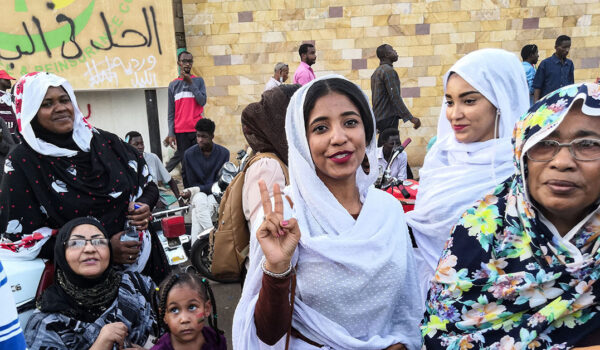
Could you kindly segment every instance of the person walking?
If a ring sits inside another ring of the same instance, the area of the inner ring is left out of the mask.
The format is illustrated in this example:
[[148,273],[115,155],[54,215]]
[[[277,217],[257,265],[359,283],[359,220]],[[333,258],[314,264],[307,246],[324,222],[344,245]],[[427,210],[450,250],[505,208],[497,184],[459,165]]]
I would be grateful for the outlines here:
[[300,64],[296,70],[293,79],[293,83],[296,84],[304,85],[311,81],[315,79],[315,73],[311,67],[316,61],[316,50],[314,45],[310,43],[303,43],[299,49],[299,53],[301,60]]
[[380,64],[371,77],[373,111],[376,119],[376,126],[378,133],[389,128],[398,128],[399,121],[400,117],[404,122],[409,121],[413,124],[413,129],[418,129],[421,124],[420,119],[413,116],[405,105],[401,95],[400,82],[397,72],[393,69],[393,63],[398,60],[398,54],[389,44],[383,44],[376,49],[377,56],[380,60]]

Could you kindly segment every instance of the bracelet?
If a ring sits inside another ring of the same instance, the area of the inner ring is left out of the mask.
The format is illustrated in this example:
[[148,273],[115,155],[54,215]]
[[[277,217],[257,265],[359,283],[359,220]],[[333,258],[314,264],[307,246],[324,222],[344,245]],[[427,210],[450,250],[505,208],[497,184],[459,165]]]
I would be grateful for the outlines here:
[[286,278],[290,274],[292,270],[292,266],[291,261],[287,270],[282,273],[276,273],[269,271],[266,267],[266,259],[264,256],[260,264],[262,270],[264,274],[277,279],[282,279]]

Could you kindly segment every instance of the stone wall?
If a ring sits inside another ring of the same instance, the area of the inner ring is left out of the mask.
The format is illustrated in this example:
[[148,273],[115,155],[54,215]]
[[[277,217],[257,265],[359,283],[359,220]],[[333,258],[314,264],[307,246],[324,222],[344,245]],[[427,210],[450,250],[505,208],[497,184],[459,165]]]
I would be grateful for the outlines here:
[[248,104],[258,100],[266,82],[272,74],[275,63],[282,61],[290,65],[290,82],[299,60],[297,50],[302,41],[313,41],[317,50],[317,62],[313,67],[317,76],[332,72],[342,74],[357,83],[370,95],[370,76],[379,63],[374,50],[383,43],[391,44],[401,56],[395,66],[401,80],[405,102],[415,116],[422,117],[423,126],[418,130],[411,129],[409,124],[401,127],[401,138],[410,137],[414,140],[408,150],[410,163],[416,166],[422,164],[427,142],[435,133],[442,97],[442,76],[457,59],[473,50],[490,47],[503,48],[519,54],[522,46],[534,42],[540,49],[540,61],[554,53],[554,39],[562,33],[573,37],[570,57],[575,63],[575,82],[594,81],[600,74],[600,2],[593,0],[512,0],[413,1],[397,2],[377,0],[260,0],[254,1],[182,0],[187,49],[194,55],[194,72],[206,80],[208,96],[206,115],[217,123],[217,141],[235,151],[245,143],[239,122],[242,109]]

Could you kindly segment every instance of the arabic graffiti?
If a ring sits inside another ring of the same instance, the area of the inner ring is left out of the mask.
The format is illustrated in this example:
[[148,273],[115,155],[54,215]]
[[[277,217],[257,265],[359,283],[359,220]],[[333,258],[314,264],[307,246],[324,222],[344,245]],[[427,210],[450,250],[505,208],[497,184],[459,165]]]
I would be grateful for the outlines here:
[[[0,32],[0,60],[15,61],[26,55],[32,55],[38,52],[44,52],[48,59],[53,57],[52,49],[60,47],[60,56],[67,60],[80,59],[88,47],[97,50],[107,51],[115,48],[151,47],[154,42],[160,56],[162,53],[162,48],[158,31],[154,6],[142,7],[141,11],[146,28],[141,31],[132,28],[128,29],[123,29],[118,33],[115,27],[120,27],[124,21],[114,16],[109,23],[104,12],[100,11],[99,16],[103,26],[104,33],[96,40],[91,40],[86,48],[82,49],[77,40],[77,36],[83,29],[91,17],[96,0],[92,0],[85,10],[73,19],[62,13],[55,17],[56,22],[63,25],[52,31],[44,32],[42,23],[37,16],[31,16],[32,29],[24,20],[21,25],[25,34],[17,35]],[[130,40],[134,35],[142,39],[134,43]],[[122,13],[129,12],[129,7],[120,7]],[[11,61],[8,65],[11,69],[15,67]],[[116,39],[120,34],[121,42]]]
[[8,3],[11,13],[0,25],[0,70],[5,70],[13,76],[20,76],[35,71],[43,71],[66,77],[76,89],[108,89],[162,87],[169,85],[171,76],[177,74],[173,61],[176,48],[171,2],[162,0],[0,0]]
[[87,71],[83,74],[88,80],[89,84],[89,88],[94,88],[106,82],[110,83],[113,87],[119,87],[119,77],[124,75],[130,79],[130,86],[137,88],[142,88],[157,85],[156,73],[152,72],[156,66],[157,60],[152,54],[148,56],[140,59],[132,58],[125,62],[119,57],[114,57],[110,58],[106,56],[102,59],[98,61],[92,59],[86,63]]

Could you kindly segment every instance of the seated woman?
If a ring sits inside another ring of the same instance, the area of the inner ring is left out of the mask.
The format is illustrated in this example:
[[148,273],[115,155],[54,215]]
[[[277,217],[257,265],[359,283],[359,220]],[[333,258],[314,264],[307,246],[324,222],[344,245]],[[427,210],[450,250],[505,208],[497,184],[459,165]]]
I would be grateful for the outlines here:
[[600,286],[595,284],[600,274],[600,205],[600,86],[593,84],[579,84],[561,88],[535,104],[516,126],[514,136],[514,150],[515,174],[463,214],[448,240],[430,289],[422,332],[427,349],[485,348],[490,349],[564,349],[576,346],[600,345],[600,314],[597,309]]
[[114,263],[124,264],[139,272],[147,265],[156,269],[147,273],[154,273],[164,266],[165,261],[160,254],[160,249],[153,249],[152,264],[147,264],[152,244],[149,232],[145,232],[143,242],[120,242],[120,236],[128,219],[139,229],[147,228],[151,209],[158,199],[158,188],[152,181],[143,156],[112,133],[93,128],[84,119],[78,107],[71,85],[63,78],[44,72],[35,72],[23,76],[15,85],[15,110],[23,142],[12,151],[5,162],[0,203],[0,233],[13,244],[3,244],[0,253],[16,255],[30,260],[40,255],[46,258],[52,258],[53,234],[70,219],[87,215],[97,217],[105,227],[111,239]]
[[30,349],[73,349],[112,350],[116,344],[119,349],[146,344],[149,335],[158,336],[158,327],[149,301],[151,292],[155,287],[154,283],[148,278],[136,272],[117,272],[112,265],[112,255],[108,234],[99,221],[91,217],[84,217],[71,220],[59,230],[54,248],[55,276],[55,283],[44,292],[38,304],[38,308],[29,319],[25,332],[26,341]]
[[527,82],[519,59],[508,51],[497,49],[483,49],[468,54],[456,62],[444,77],[444,87],[445,101],[442,106],[438,124],[437,140],[425,158],[423,167],[419,171],[420,183],[414,210],[407,214],[407,221],[412,230],[418,247],[415,254],[420,281],[423,301],[446,241],[451,231],[463,212],[513,173],[511,136],[516,120],[529,109]]
[[[288,160],[288,148],[285,136],[285,118],[287,107],[292,96],[301,86],[297,85],[281,85],[266,91],[262,94],[260,102],[251,103],[243,110],[241,120],[243,133],[250,147],[260,158],[249,165],[245,173],[245,178],[242,193],[244,213],[250,229],[261,206],[260,192],[257,183],[261,179],[265,181],[267,188],[272,196],[272,187],[276,182],[282,188],[286,186],[288,174],[287,164]],[[260,157],[263,153],[270,153],[279,159],[268,156]]]
[[342,77],[335,75],[314,80],[301,88],[293,95],[287,110],[285,130],[289,149],[290,186],[286,190],[294,209],[283,199],[278,184],[274,185],[274,209],[264,182],[260,181],[262,208],[254,225],[250,243],[249,266],[242,295],[234,316],[233,329],[233,349],[259,349],[273,344],[275,349],[284,349],[289,338],[289,349],[315,349],[324,346],[334,349],[419,349],[422,342],[417,327],[422,314],[420,304],[412,302],[418,290],[411,245],[400,203],[390,195],[372,186],[378,175],[373,170],[367,175],[360,166],[366,154],[370,164],[377,164],[374,120],[366,97],[359,87]]

